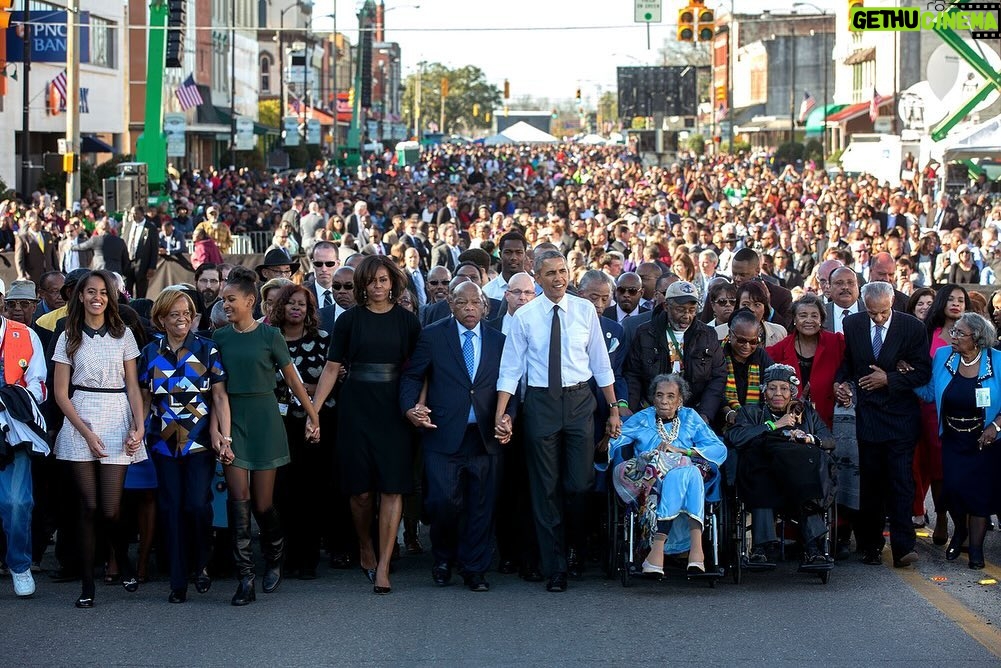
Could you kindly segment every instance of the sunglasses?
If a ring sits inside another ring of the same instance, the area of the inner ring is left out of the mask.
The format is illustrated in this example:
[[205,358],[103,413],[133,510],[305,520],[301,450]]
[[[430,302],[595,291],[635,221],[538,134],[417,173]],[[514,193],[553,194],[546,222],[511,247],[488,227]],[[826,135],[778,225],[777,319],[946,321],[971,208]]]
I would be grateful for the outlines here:
[[759,344],[760,340],[757,338],[747,338],[739,337],[731,335],[731,342],[734,344],[740,344],[744,345],[755,346]]
[[722,306],[732,306],[736,304],[736,299],[732,298],[719,298],[714,300],[714,304]]
[[331,282],[331,286],[332,290],[336,291],[345,290],[353,290],[353,283],[350,282],[344,283]]
[[635,287],[617,287],[616,289],[617,293],[623,294],[636,295],[642,289]]
[[428,284],[432,286],[437,286],[448,285],[449,281],[443,280],[430,280],[429,279]]
[[314,261],[313,263],[314,267],[325,267],[330,268],[338,266],[338,261]]
[[23,310],[31,307],[37,302],[33,300],[7,300],[5,305],[9,308],[19,308]]

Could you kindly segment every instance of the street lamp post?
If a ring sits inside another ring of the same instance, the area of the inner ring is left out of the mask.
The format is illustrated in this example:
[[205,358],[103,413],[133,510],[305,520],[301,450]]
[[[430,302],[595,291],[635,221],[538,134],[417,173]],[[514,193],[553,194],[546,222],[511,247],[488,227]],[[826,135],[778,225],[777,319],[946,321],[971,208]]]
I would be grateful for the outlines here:
[[[823,52],[821,60],[823,71],[823,96],[822,103],[823,125],[822,137],[823,153],[826,158],[828,152],[826,115],[828,103],[828,73],[830,61],[830,51],[828,37],[829,32],[826,28],[826,19],[829,14],[828,10],[809,2],[796,2],[792,7],[809,7],[820,13],[823,18],[824,23],[823,42]],[[812,37],[815,31],[811,31]]]
[[312,4],[312,0],[295,0],[297,1],[279,12],[280,18],[278,35],[279,49],[280,87],[279,93],[280,113],[280,123],[287,113],[287,104],[285,78],[284,58],[285,54],[284,39],[284,17],[287,12],[296,8],[301,8],[305,10],[311,10]]

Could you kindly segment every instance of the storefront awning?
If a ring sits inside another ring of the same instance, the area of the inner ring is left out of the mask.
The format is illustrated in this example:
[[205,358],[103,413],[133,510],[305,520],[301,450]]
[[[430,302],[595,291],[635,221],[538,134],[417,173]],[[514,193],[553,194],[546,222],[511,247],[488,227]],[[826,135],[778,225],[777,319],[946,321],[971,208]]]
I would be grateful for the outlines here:
[[805,130],[807,136],[822,134],[825,128],[827,119],[847,106],[843,104],[829,104],[816,107],[808,114],[805,124]]
[[843,64],[848,65],[853,65],[868,61],[875,60],[875,47],[868,47],[855,50],[844,59]]
[[757,116],[747,123],[735,127],[735,132],[740,133],[781,132],[788,132],[790,128],[790,119],[787,117],[780,118],[773,116]]
[[89,135],[85,135],[81,137],[81,144],[80,153],[116,153],[115,149],[110,145],[97,137]]
[[[223,128],[215,131],[218,133],[230,132],[232,119],[228,109],[221,107],[210,105],[202,105],[198,110],[198,122]],[[260,136],[271,135],[276,136],[280,134],[278,128],[274,128],[254,121],[254,134]]]
[[[319,120],[321,126],[334,126],[334,117],[318,108],[306,106],[304,117],[307,119],[314,119]],[[303,117],[303,112],[296,104],[290,103],[288,106],[288,115],[291,116]]]
[[[866,101],[850,105],[828,116],[827,121],[832,122],[845,123],[869,112],[871,101]],[[877,108],[892,101],[893,96],[880,96],[877,101]]]

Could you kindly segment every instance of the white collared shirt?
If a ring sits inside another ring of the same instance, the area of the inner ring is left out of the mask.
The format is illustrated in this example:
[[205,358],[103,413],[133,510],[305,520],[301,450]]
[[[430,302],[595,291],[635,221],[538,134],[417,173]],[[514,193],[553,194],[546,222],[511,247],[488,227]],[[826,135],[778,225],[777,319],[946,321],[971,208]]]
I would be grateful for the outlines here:
[[314,291],[317,303],[317,308],[324,308],[324,292],[329,292],[332,305],[333,303],[333,290],[329,288],[325,288],[315,281],[313,283]]
[[514,394],[521,378],[527,372],[528,385],[534,387],[549,387],[548,360],[553,307],[558,305],[561,328],[561,379],[564,386],[570,386],[587,381],[594,377],[599,387],[607,387],[615,382],[596,310],[590,301],[569,295],[565,295],[557,305],[545,296],[535,299],[517,310],[504,345],[497,390]]
[[858,303],[856,302],[852,304],[852,306],[846,309],[832,302],[834,317],[834,327],[833,331],[836,333],[844,333],[843,326],[844,318],[850,315],[858,312]]
[[[891,315],[881,327],[880,335],[882,344],[885,344],[887,332],[892,320],[892,310]],[[870,332],[869,334],[870,342],[872,341],[876,331],[876,324],[870,319]]]

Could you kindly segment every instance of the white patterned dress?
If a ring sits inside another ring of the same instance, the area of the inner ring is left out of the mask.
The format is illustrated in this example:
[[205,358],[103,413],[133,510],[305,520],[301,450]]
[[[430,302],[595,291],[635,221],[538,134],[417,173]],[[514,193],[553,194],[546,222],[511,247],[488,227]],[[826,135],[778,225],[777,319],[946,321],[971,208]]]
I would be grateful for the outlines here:
[[[79,416],[103,441],[108,456],[98,459],[90,451],[85,440],[67,418],[64,422],[55,441],[56,459],[71,461],[99,461],[103,464],[127,465],[147,459],[146,448],[141,448],[131,457],[125,453],[125,443],[132,425],[132,413],[125,387],[124,361],[136,359],[140,354],[132,331],[126,328],[123,338],[116,339],[104,330],[100,333],[83,330],[81,343],[71,363],[66,351],[66,334],[61,332],[51,360],[71,365],[72,403]],[[121,390],[117,392],[98,392],[93,389]]]

